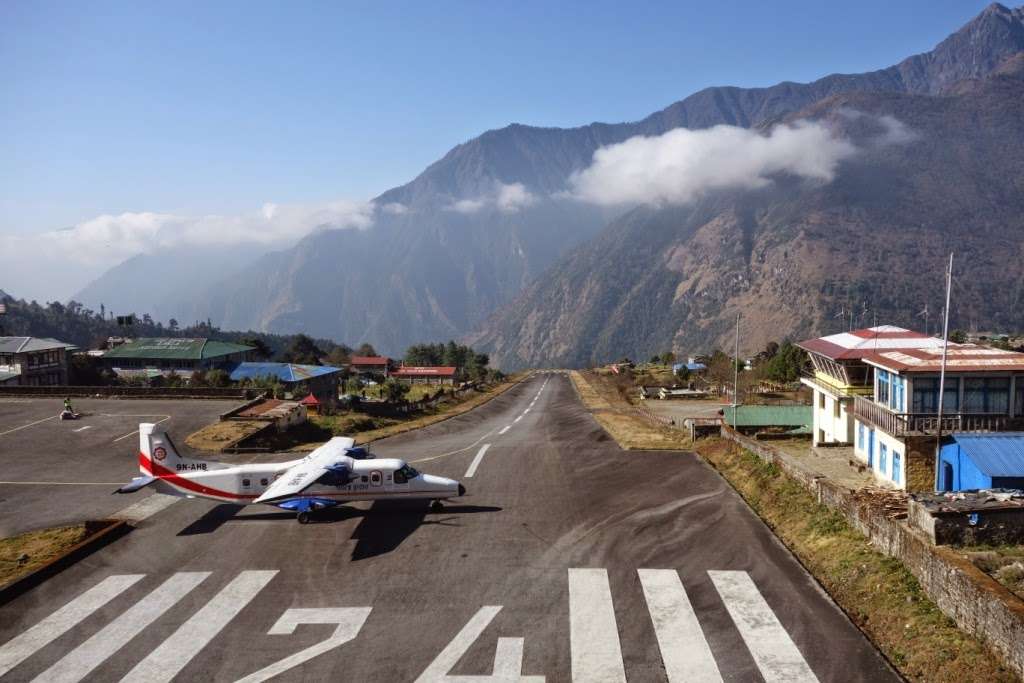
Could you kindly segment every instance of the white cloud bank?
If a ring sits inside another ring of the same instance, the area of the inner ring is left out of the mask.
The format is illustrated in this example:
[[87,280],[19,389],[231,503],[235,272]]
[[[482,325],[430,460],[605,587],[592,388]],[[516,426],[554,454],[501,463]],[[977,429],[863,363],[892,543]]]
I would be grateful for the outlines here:
[[504,213],[514,213],[535,203],[537,198],[528,191],[522,183],[505,184],[497,182],[493,192],[477,198],[457,200],[446,207],[448,210],[464,214],[473,214],[487,208],[493,207]]
[[[0,235],[0,253],[20,256],[7,262],[0,272],[0,287],[19,297],[47,299],[65,299],[107,269],[135,255],[182,247],[227,247],[240,244],[261,244],[269,249],[287,245],[318,229],[367,229],[374,223],[377,207],[371,202],[342,200],[317,204],[265,204],[256,211],[241,214],[188,216],[148,212],[128,212],[115,215],[101,215],[68,228],[31,235]],[[405,209],[390,205],[381,209],[393,214]]]
[[595,151],[592,165],[570,177],[571,194],[579,199],[603,205],[640,204],[662,205],[688,203],[710,191],[722,189],[752,189],[769,185],[772,174],[787,173],[812,180],[827,182],[833,179],[839,162],[854,155],[858,150],[851,142],[836,137],[828,127],[820,123],[801,121],[792,125],[778,126],[767,134],[744,128],[723,125],[701,130],[676,129],[655,137],[639,136]]

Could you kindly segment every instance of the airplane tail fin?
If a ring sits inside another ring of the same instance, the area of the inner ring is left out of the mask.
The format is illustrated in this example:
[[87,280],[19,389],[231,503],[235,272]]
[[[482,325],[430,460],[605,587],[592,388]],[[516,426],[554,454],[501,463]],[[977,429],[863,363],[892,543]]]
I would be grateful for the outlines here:
[[140,472],[147,476],[160,476],[168,472],[179,473],[185,471],[206,471],[223,468],[227,465],[210,461],[193,459],[182,457],[178,452],[166,431],[159,429],[156,424],[148,423],[142,423],[139,427],[140,450],[139,455]]

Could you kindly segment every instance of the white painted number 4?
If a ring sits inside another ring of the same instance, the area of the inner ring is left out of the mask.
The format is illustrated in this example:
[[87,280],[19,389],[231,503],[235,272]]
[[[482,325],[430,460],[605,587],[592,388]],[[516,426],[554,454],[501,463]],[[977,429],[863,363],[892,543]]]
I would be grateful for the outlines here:
[[544,683],[545,676],[522,676],[522,667],[524,638],[498,638],[493,670],[491,675],[448,675],[450,671],[465,654],[502,608],[501,606],[483,606],[419,677],[415,683]]
[[337,624],[336,628],[330,637],[314,645],[266,667],[242,679],[237,683],[258,683],[278,675],[351,640],[355,638],[371,611],[370,607],[359,608],[288,608],[267,633],[271,635],[292,635],[299,624]]

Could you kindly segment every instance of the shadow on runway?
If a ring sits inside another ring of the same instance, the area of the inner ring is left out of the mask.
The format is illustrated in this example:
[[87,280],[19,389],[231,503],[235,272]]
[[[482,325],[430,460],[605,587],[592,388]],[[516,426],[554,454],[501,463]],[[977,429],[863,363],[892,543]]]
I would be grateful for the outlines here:
[[371,558],[393,551],[422,525],[459,526],[451,520],[458,515],[501,511],[501,507],[468,505],[446,505],[435,514],[439,519],[426,519],[429,509],[427,501],[392,501],[380,500],[374,502],[370,509],[362,512],[362,520],[352,534],[357,543],[353,550],[351,559],[355,561]]
[[177,534],[179,536],[186,536],[206,534],[214,532],[224,523],[236,515],[244,506],[233,504],[219,504],[208,511],[200,518],[192,523]]

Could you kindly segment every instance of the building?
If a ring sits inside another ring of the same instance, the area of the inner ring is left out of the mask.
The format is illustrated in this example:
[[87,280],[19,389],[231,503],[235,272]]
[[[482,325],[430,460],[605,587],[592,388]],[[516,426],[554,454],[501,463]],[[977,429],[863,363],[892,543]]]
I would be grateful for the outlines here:
[[391,372],[391,377],[401,381],[412,383],[441,384],[454,385],[457,374],[457,368],[453,366],[403,366]]
[[268,362],[242,362],[231,368],[229,378],[237,382],[262,378],[269,378],[280,382],[293,397],[312,394],[321,403],[333,405],[337,399],[342,370],[336,367]]
[[69,353],[78,347],[50,338],[22,337],[0,337],[0,386],[56,386],[68,384]]
[[938,433],[959,435],[1011,431],[1024,428],[1024,354],[969,344],[949,345],[941,423],[938,414],[938,403],[942,348],[879,351],[864,357],[863,361],[874,370],[871,395],[854,397],[850,407],[856,431],[855,454],[884,484],[912,491],[927,491],[946,484],[935,480],[935,458]]
[[1004,433],[978,433],[974,434],[956,433],[941,447],[940,454],[939,491],[957,491],[999,488],[1024,489],[1024,432]]
[[705,364],[698,362],[692,357],[686,362],[679,362],[672,365],[673,374],[677,374],[684,368],[691,373],[699,373],[704,372],[707,368]]
[[353,374],[360,375],[378,375],[386,378],[388,376],[392,366],[392,362],[390,358],[379,356],[352,356],[350,362],[350,369]]
[[812,407],[804,405],[741,405],[736,407],[730,406],[724,407],[721,411],[723,423],[743,433],[760,435],[764,433],[791,436],[805,436],[810,433],[812,421]]
[[103,364],[122,377],[138,376],[152,377],[174,373],[186,377],[199,370],[206,371],[217,369],[229,370],[234,364],[248,361],[255,349],[250,346],[201,338],[138,338],[106,351],[102,357]]
[[854,424],[850,409],[855,396],[871,396],[874,385],[874,369],[863,360],[866,356],[884,350],[913,349],[941,349],[943,340],[902,328],[891,326],[878,326],[799,342],[797,346],[807,352],[813,366],[812,374],[801,378],[801,383],[813,390],[813,407],[812,444],[816,446],[825,445],[852,445],[854,440]]

